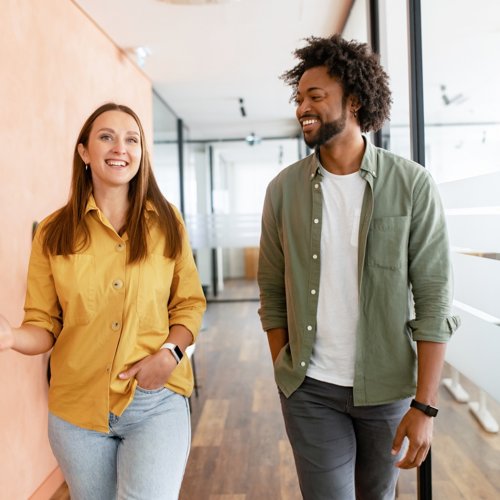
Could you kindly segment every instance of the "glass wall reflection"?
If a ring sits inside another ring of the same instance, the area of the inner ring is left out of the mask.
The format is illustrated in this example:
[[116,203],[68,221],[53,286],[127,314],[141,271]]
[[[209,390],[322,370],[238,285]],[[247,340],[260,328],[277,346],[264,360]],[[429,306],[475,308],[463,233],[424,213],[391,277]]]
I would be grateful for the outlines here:
[[500,5],[496,0],[477,0],[473,5],[468,2],[452,0],[422,0],[422,22],[426,155],[427,167],[438,183],[447,215],[455,275],[455,308],[464,323],[448,349],[448,361],[483,389],[500,401],[500,366],[497,361],[500,348],[500,237],[500,164],[497,153],[500,146],[500,121],[497,116],[500,105],[500,75],[496,61],[500,47],[500,34],[498,22]]

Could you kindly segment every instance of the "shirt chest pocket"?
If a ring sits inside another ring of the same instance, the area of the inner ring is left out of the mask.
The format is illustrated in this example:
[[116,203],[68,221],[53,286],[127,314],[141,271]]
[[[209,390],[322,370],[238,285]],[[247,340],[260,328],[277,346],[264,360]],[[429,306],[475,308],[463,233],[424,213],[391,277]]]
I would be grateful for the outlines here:
[[392,270],[398,270],[407,266],[407,261],[410,221],[410,216],[398,216],[394,217],[386,217],[374,218],[371,223],[368,235],[366,261],[368,266],[377,267]]
[[137,300],[137,312],[141,326],[151,328],[159,331],[164,334],[169,327],[168,318],[168,303],[169,299],[174,267],[174,261],[166,258],[162,255],[150,254],[145,261],[141,262],[139,272],[139,282]]
[[96,307],[96,277],[94,256],[90,255],[73,254],[75,255],[63,256],[59,255],[52,257],[52,272],[57,295],[62,311],[63,324],[66,326],[77,325],[85,325],[89,323],[95,315]]

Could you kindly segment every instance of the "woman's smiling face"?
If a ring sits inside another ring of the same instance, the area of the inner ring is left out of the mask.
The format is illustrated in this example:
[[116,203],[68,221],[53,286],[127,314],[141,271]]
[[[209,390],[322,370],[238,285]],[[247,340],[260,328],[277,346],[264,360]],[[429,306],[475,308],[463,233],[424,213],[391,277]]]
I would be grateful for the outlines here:
[[142,150],[140,130],[134,118],[125,112],[112,110],[104,112],[95,119],[91,129],[87,145],[79,144],[78,149],[81,158],[91,169],[94,189],[104,189],[128,185],[131,180],[137,173],[139,169],[142,155]]

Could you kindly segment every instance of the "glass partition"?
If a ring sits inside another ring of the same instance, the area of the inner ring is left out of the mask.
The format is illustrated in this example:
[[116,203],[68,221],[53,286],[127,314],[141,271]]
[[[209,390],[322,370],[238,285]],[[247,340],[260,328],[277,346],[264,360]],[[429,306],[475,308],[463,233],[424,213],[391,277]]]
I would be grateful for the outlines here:
[[180,181],[177,128],[177,116],[157,94],[153,92],[153,136],[154,140],[152,156],[154,172],[160,188],[165,197],[173,204],[180,209],[181,205],[180,186]]
[[390,85],[393,100],[390,120],[384,127],[382,131],[382,146],[406,158],[411,158],[410,127],[409,69],[408,48],[408,40],[407,3],[400,0],[381,0],[379,4],[380,32],[380,43],[381,61],[390,78]]
[[210,283],[209,298],[220,300],[256,300],[258,296],[256,277],[262,207],[267,186],[271,179],[281,170],[299,159],[299,139],[264,139],[253,145],[244,140],[191,144],[192,167],[188,167],[196,177],[198,189],[196,193],[197,205],[195,210],[193,205],[185,215],[192,243],[199,257],[199,268],[203,280]]
[[447,356],[450,363],[500,402],[500,366],[497,359],[500,348],[500,172],[498,153],[500,145],[500,119],[498,121],[500,77],[497,64],[500,35],[498,24],[500,5],[496,0],[478,0],[472,4],[453,0],[422,0],[422,19],[424,62],[425,130],[427,166],[439,185],[448,220],[455,275],[455,308],[464,323],[449,346]]

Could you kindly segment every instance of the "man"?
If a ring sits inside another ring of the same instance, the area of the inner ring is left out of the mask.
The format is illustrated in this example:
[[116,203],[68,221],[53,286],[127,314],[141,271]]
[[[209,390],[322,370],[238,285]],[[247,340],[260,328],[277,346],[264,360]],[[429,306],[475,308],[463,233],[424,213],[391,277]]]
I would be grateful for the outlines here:
[[445,344],[460,322],[450,314],[451,276],[448,241],[443,211],[435,185],[425,168],[370,144],[362,132],[377,131],[389,116],[391,97],[386,74],[367,46],[334,35],[330,38],[308,38],[308,45],[294,52],[300,62],[282,77],[294,90],[298,118],[306,142],[316,153],[283,170],[268,186],[263,213],[258,277],[261,299],[260,317],[268,338],[288,436],[292,446],[302,494],[306,500],[393,499],[399,470],[420,466],[430,448],[438,387],[445,354]]

